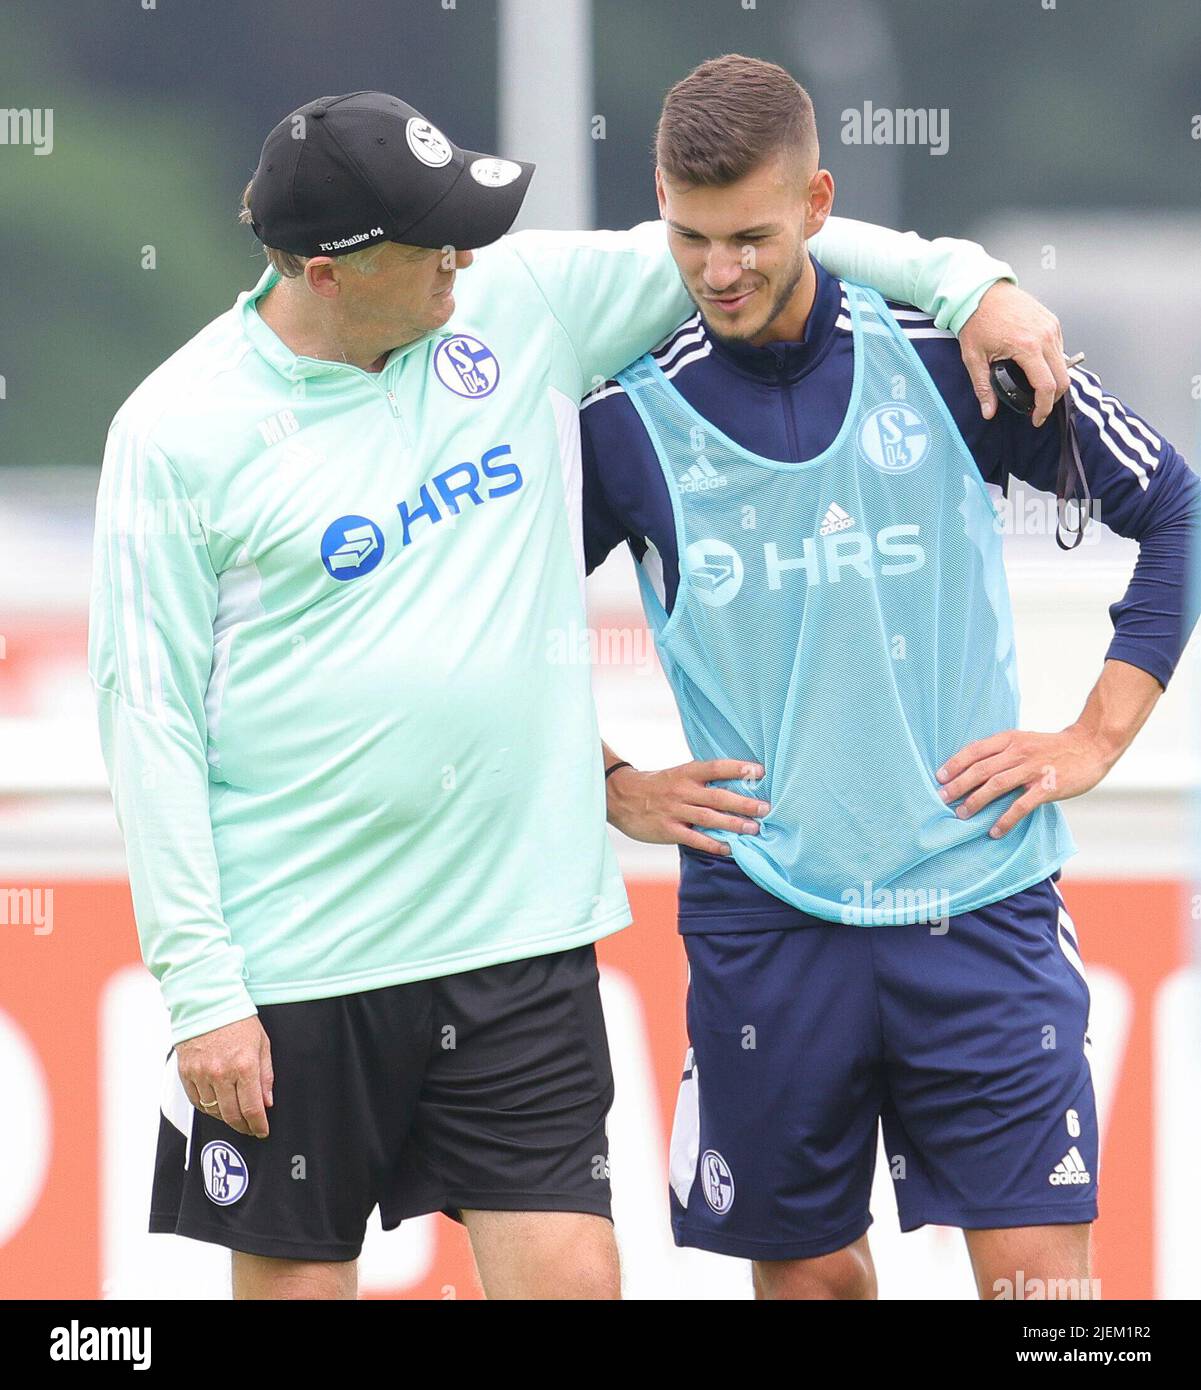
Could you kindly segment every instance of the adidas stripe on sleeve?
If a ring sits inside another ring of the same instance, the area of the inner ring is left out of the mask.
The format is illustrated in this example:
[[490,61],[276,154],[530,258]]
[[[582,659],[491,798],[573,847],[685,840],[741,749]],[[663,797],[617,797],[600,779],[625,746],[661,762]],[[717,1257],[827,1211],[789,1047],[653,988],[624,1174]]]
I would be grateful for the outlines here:
[[[1097,519],[1113,532],[1139,542],[1139,555],[1127,592],[1108,609],[1115,632],[1106,655],[1144,669],[1166,687],[1198,616],[1198,597],[1190,578],[1201,532],[1201,482],[1175,448],[1124,402],[1104,389],[1095,373],[1076,367],[1069,372],[1076,431]],[[1046,493],[1055,491],[1059,452],[1058,432],[1048,426],[1035,430],[1028,419],[1005,410],[1002,424],[1008,435],[1004,455],[1008,471]]]
[[256,1013],[243,980],[241,950],[233,945],[222,916],[219,878],[209,816],[204,697],[212,660],[212,623],[218,591],[201,520],[169,460],[150,442],[140,427],[117,418],[108,437],[98,498],[89,635],[89,669],[98,704],[102,748],[126,845],[130,883],[144,960],[159,982],[172,1016],[174,1042]]

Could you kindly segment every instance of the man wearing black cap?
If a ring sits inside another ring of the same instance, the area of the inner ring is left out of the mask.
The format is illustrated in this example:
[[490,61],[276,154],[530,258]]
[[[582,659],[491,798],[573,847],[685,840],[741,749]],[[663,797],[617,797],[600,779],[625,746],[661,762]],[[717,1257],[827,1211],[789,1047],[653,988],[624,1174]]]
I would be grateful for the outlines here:
[[[398,98],[372,92],[318,99],[272,130],[245,198],[245,214],[272,261],[259,283],[146,379],[115,416],[99,496],[90,647],[103,745],[126,843],[139,938],[172,1017],[150,1226],[232,1248],[236,1297],[351,1297],[366,1220],[377,1204],[384,1226],[442,1209],[465,1221],[489,1297],[616,1297],[605,1122],[612,1086],[593,944],[630,921],[608,835],[588,666],[552,657],[583,624],[578,400],[680,322],[689,303],[657,222],[620,233],[524,233],[508,238],[533,166],[461,149]],[[811,246],[835,273],[916,303],[958,331],[1005,268],[968,243],[935,243],[833,220]],[[1022,362],[1033,376],[1058,349],[1055,320],[1010,286],[995,289],[969,331],[982,361],[1031,342]]]

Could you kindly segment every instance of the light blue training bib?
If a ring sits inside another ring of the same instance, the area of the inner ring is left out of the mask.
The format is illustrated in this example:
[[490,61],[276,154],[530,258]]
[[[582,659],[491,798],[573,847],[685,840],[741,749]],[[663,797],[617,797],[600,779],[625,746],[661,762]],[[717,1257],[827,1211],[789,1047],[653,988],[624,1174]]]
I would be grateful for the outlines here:
[[766,768],[761,782],[725,784],[772,803],[757,837],[710,831],[729,842],[738,865],[760,886],[808,914],[867,926],[940,920],[994,902],[1044,879],[1076,849],[1057,804],[1042,805],[998,841],[986,833],[1020,792],[1011,793],[963,821],[939,797],[936,769],[969,742],[1018,725],[1019,702],[1011,612],[995,511],[971,453],[913,347],[874,290],[846,284],[854,335],[854,377],[849,408],[836,439],[821,455],[797,464],[767,459],[742,448],[699,415],[647,355],[619,374],[657,452],[673,502],[681,578],[670,616],[645,564],[637,566],[643,601],[694,757],[748,759]]

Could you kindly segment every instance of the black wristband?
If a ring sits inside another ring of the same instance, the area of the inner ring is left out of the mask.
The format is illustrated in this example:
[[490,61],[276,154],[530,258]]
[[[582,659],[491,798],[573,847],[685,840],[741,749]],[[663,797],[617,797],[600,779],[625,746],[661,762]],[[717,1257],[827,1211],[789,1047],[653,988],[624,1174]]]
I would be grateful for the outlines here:
[[616,770],[625,767],[630,767],[633,765],[626,761],[617,761],[605,770],[604,777],[606,781]]

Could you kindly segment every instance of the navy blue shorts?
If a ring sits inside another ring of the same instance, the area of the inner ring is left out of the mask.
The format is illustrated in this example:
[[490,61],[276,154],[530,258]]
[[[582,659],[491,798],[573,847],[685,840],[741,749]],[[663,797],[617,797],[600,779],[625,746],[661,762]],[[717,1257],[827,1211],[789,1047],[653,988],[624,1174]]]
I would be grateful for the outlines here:
[[1094,1093],[1086,1050],[1089,997],[1074,930],[1056,886],[1049,879],[999,902],[938,924],[866,928],[821,922],[788,930],[714,932],[712,916],[701,933],[683,923],[690,970],[687,1014],[689,1042],[670,1149],[672,1223],[676,1244],[769,1261],[813,1257],[846,1247],[867,1229],[880,1121],[904,1231],[930,1223],[974,1229],[1089,1222],[1096,1218],[1098,1142]]

